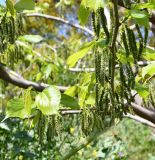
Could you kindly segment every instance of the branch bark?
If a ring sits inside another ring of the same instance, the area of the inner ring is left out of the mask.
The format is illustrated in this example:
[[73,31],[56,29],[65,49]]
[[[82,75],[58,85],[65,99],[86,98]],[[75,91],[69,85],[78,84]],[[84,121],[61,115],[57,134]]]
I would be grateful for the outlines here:
[[125,115],[124,114],[124,118],[129,118],[138,122],[145,125],[150,127],[155,128],[155,124],[149,121],[138,116],[127,113],[129,114]]
[[155,124],[155,112],[147,108],[145,108],[136,104],[132,102],[131,101],[131,106],[133,110],[136,114],[144,119],[145,119]]
[[[0,78],[19,87],[24,88],[32,87],[37,91],[41,92],[42,91],[50,85],[48,84],[41,83],[41,84],[30,81],[25,79],[21,76],[4,65],[5,64],[0,63]],[[68,87],[61,86],[57,86],[58,88],[61,92],[65,91]]]
[[79,29],[87,33],[92,36],[94,36],[94,32],[89,29],[78,24],[71,23],[70,21],[63,19],[59,17],[52,16],[44,14],[36,13],[32,13],[30,14],[26,14],[27,17],[40,17],[52,20],[54,20],[61,23],[66,24],[77,29]]
[[[37,91],[41,92],[44,89],[50,85],[48,84],[41,83],[41,84],[30,81],[29,81],[25,79],[21,76],[4,65],[5,64],[0,63],[0,79],[4,79],[3,80],[13,84],[19,87],[23,88],[27,88],[31,86],[32,87]],[[136,114],[144,119],[145,119],[155,124],[155,112],[153,111],[138,105],[132,102],[131,105],[131,107]],[[77,114],[81,113],[81,110],[73,110],[67,111],[65,110],[61,112],[64,114]],[[69,87],[60,86],[57,86],[60,91],[63,92]],[[129,104],[126,105],[129,106]]]

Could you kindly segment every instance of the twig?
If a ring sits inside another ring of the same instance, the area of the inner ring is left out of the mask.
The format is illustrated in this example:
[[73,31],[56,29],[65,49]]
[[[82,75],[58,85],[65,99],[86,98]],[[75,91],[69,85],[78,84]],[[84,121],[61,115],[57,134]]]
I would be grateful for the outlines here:
[[134,120],[147,126],[149,126],[153,128],[155,128],[155,124],[145,119],[138,116],[127,113],[129,114],[125,115],[124,114],[124,118],[129,118]]
[[[129,118],[134,120],[145,125],[155,128],[155,123],[153,123],[150,121],[135,115],[133,115],[129,113],[125,114],[122,116],[125,118]],[[64,110],[66,111],[60,110],[61,115],[76,114],[81,114],[82,112],[82,110]],[[96,108],[90,108],[94,110]],[[133,107],[133,106],[134,105],[130,106]],[[140,106],[139,106],[139,107],[143,108]]]
[[[74,72],[94,72],[95,70],[95,68],[69,68],[69,71]],[[140,61],[139,60],[138,65],[142,67],[150,64],[155,62],[155,61]],[[118,67],[119,69],[119,65],[115,65],[116,70]],[[107,67],[106,69],[108,69]]]
[[78,24],[76,24],[72,23],[67,20],[61,19],[63,18],[48,15],[44,14],[36,13],[32,13],[30,14],[26,14],[27,17],[40,17],[48,19],[57,21],[58,22],[62,22],[60,23],[66,24],[73,27],[77,29],[79,29],[87,33],[92,36],[94,36],[94,35],[93,31],[89,30],[89,29]]

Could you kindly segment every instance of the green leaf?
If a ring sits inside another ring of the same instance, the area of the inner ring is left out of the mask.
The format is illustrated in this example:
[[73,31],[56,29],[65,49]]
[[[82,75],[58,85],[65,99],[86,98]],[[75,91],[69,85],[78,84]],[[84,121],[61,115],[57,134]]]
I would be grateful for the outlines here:
[[95,104],[95,93],[91,93],[93,94],[90,94],[85,103],[89,105],[94,106]]
[[136,83],[135,89],[140,96],[145,99],[146,98],[148,97],[149,93],[149,88],[143,85]]
[[90,50],[94,47],[95,43],[93,40],[92,42],[88,42],[84,44],[82,48],[77,52],[68,57],[67,62],[67,64],[70,66],[68,67],[73,67],[79,59],[83,58],[88,52]]
[[92,74],[90,73],[84,73],[81,78],[80,82],[80,86],[86,86],[90,84],[91,80],[91,78]]
[[134,9],[131,9],[130,12],[131,17],[135,20],[136,23],[142,26],[144,26],[148,28],[149,24],[149,14],[145,11],[138,10]]
[[131,54],[128,58],[123,51],[119,53],[117,53],[117,57],[120,62],[124,64],[127,64],[128,62],[132,64],[133,64],[134,60],[132,55]]
[[90,10],[94,10],[95,11],[100,8],[102,7],[102,8],[106,6],[107,5],[109,0],[82,0],[81,4],[84,5],[85,8],[89,8]]
[[12,1],[10,0],[6,0],[6,5],[10,12],[13,17],[15,14],[14,6]]
[[143,58],[149,61],[151,60],[155,60],[155,50],[150,48],[146,48],[143,53]]
[[96,42],[96,45],[102,49],[107,46],[107,40],[102,38],[100,39]]
[[87,22],[90,14],[90,10],[87,8],[82,4],[81,3],[78,13],[78,18],[81,25],[85,25]]
[[140,3],[140,4],[136,6],[135,5],[133,6],[137,9],[147,9],[145,8],[150,9],[155,9],[155,1],[154,0],[150,0],[150,2],[146,3]]
[[23,119],[27,117],[28,117],[29,113],[28,115],[27,111],[24,106],[24,99],[22,98],[16,98],[11,100],[10,100],[7,105],[6,112],[6,118],[4,119],[11,117],[18,117]]
[[21,0],[17,1],[17,2],[14,7],[16,7],[14,8],[18,11],[16,12],[22,12],[24,10],[33,10],[35,6],[35,4],[33,0]]
[[31,91],[32,87],[30,87],[24,91],[24,97],[23,95],[24,101],[24,106],[26,113],[27,111],[28,116],[30,116],[32,107],[32,102],[31,95]]
[[80,86],[80,91],[78,97],[79,95],[79,104],[81,108],[84,106],[84,103],[86,99],[86,97],[88,93],[88,87],[90,86]]
[[79,109],[79,107],[78,103],[76,99],[70,96],[65,94],[61,94],[61,103],[64,107],[68,107],[72,109]]
[[42,41],[43,39],[44,38],[39,35],[25,35],[19,38],[21,38],[21,39],[31,43],[38,43]]
[[149,78],[153,76],[154,74],[155,76],[155,62],[153,63],[152,63],[147,66],[142,68],[142,75],[143,79],[147,74],[149,77]]
[[53,68],[53,64],[49,64],[44,68],[43,72],[44,74],[44,78],[47,79],[48,79],[51,73]]
[[70,87],[64,92],[65,94],[70,96],[73,97],[77,94],[78,87],[77,86],[73,86],[71,87]]
[[46,115],[50,115],[57,114],[59,109],[60,102],[61,96],[60,92],[56,86],[51,86],[43,90],[43,92],[38,94],[36,97],[36,98],[35,102],[38,108],[42,113]]

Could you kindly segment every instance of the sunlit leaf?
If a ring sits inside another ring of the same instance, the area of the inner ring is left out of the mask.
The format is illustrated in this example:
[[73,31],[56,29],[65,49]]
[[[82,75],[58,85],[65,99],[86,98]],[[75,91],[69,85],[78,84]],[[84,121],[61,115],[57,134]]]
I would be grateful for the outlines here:
[[48,64],[44,69],[43,73],[44,71],[44,77],[45,79],[49,78],[49,77],[51,73],[53,68],[53,64]]
[[89,51],[90,50],[92,49],[95,44],[95,42],[93,41],[91,42],[85,43],[83,47],[77,52],[73,54],[70,56],[69,57],[67,60],[67,65],[68,63],[69,67],[73,67],[77,62],[77,61],[85,56]]
[[82,0],[81,4],[85,6],[85,8],[89,8],[90,10],[94,10],[95,11],[100,8],[103,7],[105,7],[107,4],[109,0]]
[[138,5],[134,6],[136,5],[133,6],[137,9],[145,9],[143,8],[147,9],[145,8],[150,9],[155,9],[155,1],[154,0],[150,0],[150,1],[146,3],[142,3]]
[[78,87],[77,86],[74,86],[70,87],[64,92],[65,94],[70,96],[73,97],[77,94],[77,91]]
[[133,56],[131,55],[127,57],[125,54],[126,53],[121,52],[119,53],[117,53],[117,57],[120,62],[124,64],[127,64],[128,62],[132,64],[134,61]]
[[32,88],[31,87],[27,89],[24,91],[24,97],[23,95],[24,101],[24,107],[29,117],[31,113],[32,104],[31,91]]
[[84,106],[84,102],[85,102],[88,91],[88,86],[82,86],[80,87],[79,98],[79,104],[81,108]]
[[147,74],[149,77],[153,77],[151,76],[155,75],[155,62],[153,63],[152,63],[147,66],[142,68],[142,75],[143,79]]
[[95,105],[95,93],[92,93],[92,95],[91,93],[85,102],[87,104],[93,106]]
[[144,51],[143,55],[142,55],[144,59],[149,60],[147,61],[151,60],[155,60],[155,50],[150,48],[146,48]]
[[19,38],[21,38],[22,39],[29,42],[34,43],[38,43],[42,41],[43,39],[44,38],[39,35],[25,35]]
[[10,12],[13,17],[15,14],[14,6],[12,1],[10,0],[6,0],[6,5]]
[[59,107],[61,96],[60,92],[56,86],[51,86],[43,90],[43,92],[38,94],[36,97],[36,98],[35,102],[38,108],[43,114],[48,115],[57,114],[59,109]]
[[149,94],[149,88],[143,85],[137,83],[136,82],[135,89],[139,95],[143,98],[147,98]]
[[149,25],[149,14],[145,11],[138,10],[134,9],[133,8],[130,12],[131,16],[135,21],[136,23],[142,26],[148,27]]
[[28,117],[29,114],[27,112],[24,107],[24,99],[22,98],[17,98],[10,100],[7,105],[6,111],[6,115],[7,119],[9,117],[18,117],[24,119],[22,118]]

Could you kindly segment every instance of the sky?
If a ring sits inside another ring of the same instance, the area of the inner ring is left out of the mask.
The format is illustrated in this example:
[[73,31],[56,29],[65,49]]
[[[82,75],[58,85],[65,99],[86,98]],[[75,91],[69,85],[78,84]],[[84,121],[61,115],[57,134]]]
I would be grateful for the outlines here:
[[5,0],[0,0],[0,5],[5,5]]

